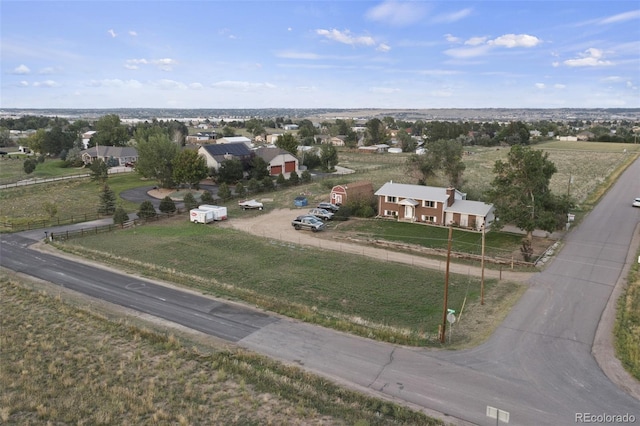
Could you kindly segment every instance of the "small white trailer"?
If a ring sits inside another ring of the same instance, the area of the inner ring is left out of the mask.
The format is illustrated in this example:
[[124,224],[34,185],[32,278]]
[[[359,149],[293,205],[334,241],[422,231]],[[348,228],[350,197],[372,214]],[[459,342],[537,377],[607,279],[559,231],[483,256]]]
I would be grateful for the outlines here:
[[200,209],[190,209],[190,222],[197,223],[202,223],[206,224],[214,221],[214,213],[212,210]]
[[203,204],[198,207],[198,209],[212,211],[214,216],[214,220],[219,221],[228,219],[227,218],[227,207],[221,206]]

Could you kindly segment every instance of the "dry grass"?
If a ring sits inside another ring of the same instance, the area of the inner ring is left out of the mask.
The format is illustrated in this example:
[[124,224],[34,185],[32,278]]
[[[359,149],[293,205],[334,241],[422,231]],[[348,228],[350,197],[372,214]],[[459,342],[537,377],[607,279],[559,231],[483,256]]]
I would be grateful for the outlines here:
[[38,285],[1,274],[0,279],[0,296],[3,301],[0,343],[0,424],[75,424],[82,425],[105,424],[163,424],[276,425],[409,424],[424,425],[441,423],[397,405],[342,389],[324,379],[240,350],[231,350],[208,341],[192,341],[190,336],[177,337],[164,331],[141,327],[130,319],[111,320],[108,315],[67,301],[29,288]]
[[[638,380],[640,380],[640,265],[637,263],[632,266],[628,276],[628,286],[623,296],[621,296],[618,302],[618,314],[614,332],[616,336],[615,345],[616,349],[616,353],[625,368]],[[640,259],[640,251],[637,253]]]

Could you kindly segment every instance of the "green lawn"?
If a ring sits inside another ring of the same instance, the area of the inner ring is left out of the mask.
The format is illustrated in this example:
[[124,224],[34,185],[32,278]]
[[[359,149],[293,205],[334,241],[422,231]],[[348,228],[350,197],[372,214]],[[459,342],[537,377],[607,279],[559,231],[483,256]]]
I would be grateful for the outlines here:
[[[195,288],[214,295],[240,299],[275,312],[368,336],[404,343],[419,344],[434,343],[442,313],[444,273],[335,252],[320,250],[253,236],[234,230],[212,226],[193,226],[184,216],[167,221],[112,233],[71,240],[63,245],[66,249],[140,273],[152,275]],[[479,278],[451,275],[448,306],[459,311],[465,300],[470,313],[479,296]],[[497,284],[495,280],[486,280],[486,290],[489,294]],[[518,288],[512,286],[509,291],[502,288],[498,292],[508,294]]]

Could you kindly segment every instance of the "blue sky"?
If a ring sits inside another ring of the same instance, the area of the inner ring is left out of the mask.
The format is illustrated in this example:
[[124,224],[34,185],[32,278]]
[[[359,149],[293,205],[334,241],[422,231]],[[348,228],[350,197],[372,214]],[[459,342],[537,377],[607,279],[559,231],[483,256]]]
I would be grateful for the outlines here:
[[1,65],[0,108],[485,108],[640,108],[640,1],[345,1],[21,1],[3,0],[0,4]]

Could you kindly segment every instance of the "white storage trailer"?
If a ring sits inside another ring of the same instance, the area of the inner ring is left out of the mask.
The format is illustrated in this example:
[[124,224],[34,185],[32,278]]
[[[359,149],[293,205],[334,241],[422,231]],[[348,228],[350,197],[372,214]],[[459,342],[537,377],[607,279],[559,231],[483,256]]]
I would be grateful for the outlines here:
[[219,221],[228,219],[227,218],[227,208],[223,206],[220,206],[203,204],[198,207],[198,209],[203,210],[208,210],[213,212],[214,216],[214,220]]
[[200,209],[190,209],[190,221],[196,223],[202,223],[206,224],[214,221],[214,213],[212,210]]

